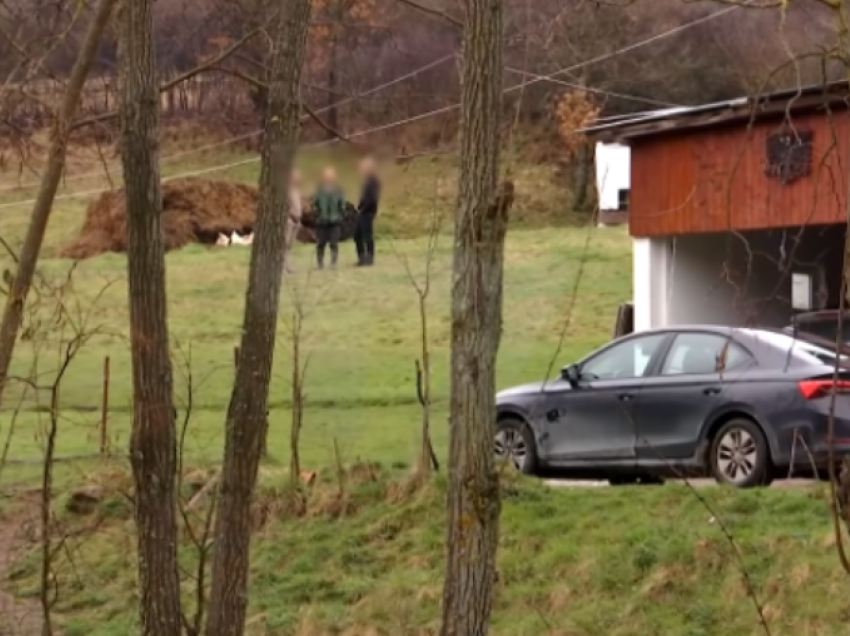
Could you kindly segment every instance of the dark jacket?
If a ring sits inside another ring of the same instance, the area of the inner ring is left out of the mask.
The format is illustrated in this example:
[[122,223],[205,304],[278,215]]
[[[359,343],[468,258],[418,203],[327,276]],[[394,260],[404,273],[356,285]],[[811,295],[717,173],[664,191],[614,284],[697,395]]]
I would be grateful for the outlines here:
[[320,186],[314,196],[313,203],[313,207],[316,213],[316,224],[322,226],[335,225],[341,223],[343,219],[346,201],[341,189],[337,187],[330,187]]
[[367,214],[373,216],[377,215],[381,189],[380,181],[375,176],[371,176],[365,181],[357,211],[361,214]]

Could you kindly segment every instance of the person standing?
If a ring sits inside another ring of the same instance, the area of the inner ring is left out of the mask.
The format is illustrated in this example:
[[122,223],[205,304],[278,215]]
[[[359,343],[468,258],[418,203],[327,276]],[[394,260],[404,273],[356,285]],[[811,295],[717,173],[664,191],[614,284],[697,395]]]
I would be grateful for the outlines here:
[[363,179],[363,187],[358,209],[355,232],[355,241],[358,259],[357,266],[373,266],[375,254],[374,237],[374,221],[377,214],[381,190],[381,184],[378,178],[376,164],[373,158],[367,156],[360,161],[360,172]]
[[287,273],[292,273],[292,269],[290,265],[291,259],[291,252],[297,240],[298,233],[301,226],[302,210],[302,205],[300,189],[301,179],[300,173],[297,169],[293,168],[290,178],[289,195],[289,207],[286,225],[286,235],[284,253],[284,271]]
[[345,198],[339,185],[337,175],[334,169],[329,167],[324,170],[321,182],[314,197],[313,206],[316,215],[317,257],[317,269],[324,269],[324,257],[326,246],[330,246],[331,258],[331,268],[336,269],[338,257],[338,246],[340,235],[340,226],[343,219],[345,206]]

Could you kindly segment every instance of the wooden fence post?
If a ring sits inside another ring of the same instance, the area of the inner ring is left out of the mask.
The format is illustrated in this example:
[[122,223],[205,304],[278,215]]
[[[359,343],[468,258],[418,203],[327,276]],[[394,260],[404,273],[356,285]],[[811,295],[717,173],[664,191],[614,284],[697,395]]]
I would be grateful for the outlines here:
[[108,420],[109,393],[110,383],[110,357],[106,356],[104,360],[103,372],[102,407],[100,429],[100,452],[101,458],[106,458],[109,452],[108,433],[108,428],[107,424]]

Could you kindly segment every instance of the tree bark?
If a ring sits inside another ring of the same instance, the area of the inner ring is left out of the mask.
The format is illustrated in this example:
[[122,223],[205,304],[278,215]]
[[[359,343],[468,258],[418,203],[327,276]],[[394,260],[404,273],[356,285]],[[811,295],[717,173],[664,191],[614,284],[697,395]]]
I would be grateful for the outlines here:
[[492,604],[500,506],[498,477],[495,471],[493,444],[495,428],[495,363],[500,340],[502,303],[503,252],[508,213],[513,199],[513,186],[508,182],[499,190],[499,134],[502,81],[503,0],[465,0],[466,16],[463,44],[460,169],[458,205],[455,228],[452,293],[450,435],[447,552],[447,567],[444,588],[441,636],[483,636],[488,634]]
[[270,102],[263,143],[257,220],[250,264],[238,368],[227,415],[224,462],[216,523],[208,636],[241,636],[244,631],[247,603],[247,586],[250,540],[250,505],[256,483],[261,451],[267,428],[265,424],[281,288],[285,242],[285,227],[289,203],[289,176],[300,128],[299,87],[305,52],[310,9],[310,0],[280,0],[280,20],[275,39],[270,84]]
[[291,344],[292,348],[292,368],[291,391],[292,403],[290,439],[290,483],[293,488],[298,486],[301,478],[300,447],[300,435],[303,422],[303,413],[304,397],[302,384],[303,376],[303,369],[301,363],[301,353],[300,349],[301,339],[302,313],[299,308],[294,312],[293,319]]
[[27,297],[29,292],[55,197],[64,169],[70,127],[76,113],[82,91],[116,0],[100,0],[96,8],[70,76],[61,109],[52,125],[47,165],[42,177],[27,233],[19,255],[17,271],[10,289],[0,325],[0,403],[21,324]]
[[160,103],[155,58],[152,11],[153,0],[125,0],[120,7],[120,43],[119,47],[121,151],[127,213],[127,252],[134,409],[130,451],[135,489],[135,516],[137,524],[141,623],[144,636],[181,636],[181,614],[177,543],[176,490],[177,450],[167,318],[165,260],[160,225],[162,206],[158,144]]
[[[416,471],[419,476],[424,478],[430,476],[433,470],[437,470],[437,464],[430,433],[431,421],[431,387],[430,383],[431,373],[427,313],[427,291],[430,281],[426,281],[425,291],[419,292],[419,305],[421,336],[422,367],[417,369],[419,377],[419,397],[422,408],[422,418],[420,450]],[[427,275],[430,276],[430,267]]]
[[580,146],[576,152],[572,165],[572,177],[573,205],[574,211],[590,216],[596,210],[595,163],[595,150],[592,144],[587,143]]
[[[339,131],[338,110],[337,103],[340,98],[338,92],[339,44],[337,35],[335,31],[337,24],[331,27],[334,31],[331,36],[328,46],[329,61],[328,80],[328,101],[327,106],[328,112],[327,116],[328,126],[332,131]],[[337,137],[329,130],[327,132],[329,140]]]

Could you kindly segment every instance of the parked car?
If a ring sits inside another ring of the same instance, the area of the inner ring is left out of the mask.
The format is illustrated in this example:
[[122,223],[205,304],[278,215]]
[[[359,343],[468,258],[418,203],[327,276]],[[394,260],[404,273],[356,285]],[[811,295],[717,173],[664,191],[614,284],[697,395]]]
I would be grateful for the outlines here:
[[[850,345],[850,312],[846,311],[842,312],[838,310],[823,310],[819,311],[802,313],[794,316],[790,325],[786,326],[783,331],[790,334],[809,334],[821,338],[834,344],[838,343]],[[839,317],[841,317],[841,337],[838,339],[839,329]]]
[[616,340],[563,369],[559,379],[507,389],[497,394],[497,430],[495,442],[496,457],[511,461],[520,471],[530,474],[556,471],[569,478],[607,479],[613,483],[657,481],[666,476],[713,476],[717,481],[742,488],[769,484],[776,477],[789,474],[828,466],[828,424],[833,394],[835,411],[833,456],[837,460],[850,450],[850,362],[842,355],[836,375],[836,353],[831,349],[779,331],[718,326],[689,326],[639,332]]

